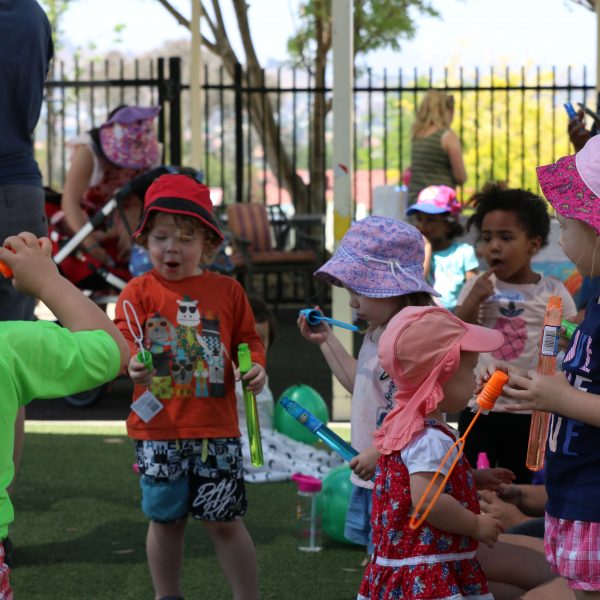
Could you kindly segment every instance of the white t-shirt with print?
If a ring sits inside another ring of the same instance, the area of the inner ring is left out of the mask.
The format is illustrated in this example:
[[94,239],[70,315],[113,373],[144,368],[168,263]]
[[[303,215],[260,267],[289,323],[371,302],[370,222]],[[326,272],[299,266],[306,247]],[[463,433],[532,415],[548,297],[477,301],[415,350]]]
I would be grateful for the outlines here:
[[[484,366],[496,361],[503,361],[525,370],[537,368],[539,348],[544,321],[546,307],[549,297],[555,295],[560,296],[562,300],[563,318],[569,319],[575,315],[577,311],[573,298],[561,282],[551,277],[542,277],[536,284],[510,284],[497,279],[492,273],[490,280],[494,286],[494,294],[488,298],[480,305],[478,323],[483,326],[501,331],[506,338],[502,347],[492,353],[480,353],[476,373]],[[458,305],[461,305],[479,277],[474,277],[467,281],[459,294]],[[501,395],[494,406],[494,412],[506,412],[504,405],[515,402]]]

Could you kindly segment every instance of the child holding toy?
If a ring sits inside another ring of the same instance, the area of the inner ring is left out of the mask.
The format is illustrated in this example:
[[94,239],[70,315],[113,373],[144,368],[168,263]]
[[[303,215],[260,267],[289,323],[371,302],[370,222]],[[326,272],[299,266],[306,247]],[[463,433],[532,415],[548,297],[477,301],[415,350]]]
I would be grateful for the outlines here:
[[441,185],[427,187],[420,192],[416,203],[407,210],[406,215],[413,217],[415,225],[426,238],[424,274],[439,294],[441,305],[451,311],[455,308],[459,292],[466,281],[478,273],[479,263],[472,245],[465,242],[458,242],[454,239],[464,234],[464,229],[458,220],[462,207],[456,196],[455,190],[448,186]]
[[0,389],[0,499],[0,600],[12,600],[12,593],[9,582],[9,570],[4,561],[3,541],[13,518],[13,507],[6,491],[14,475],[13,459],[14,423],[18,410],[35,398],[55,398],[93,388],[113,379],[123,370],[129,360],[129,348],[118,330],[103,311],[66,279],[61,276],[51,258],[51,241],[46,238],[38,238],[30,232],[6,238],[0,252],[0,258],[13,272],[12,282],[17,291],[36,297],[43,301],[63,326],[45,321],[8,321],[0,323]]
[[[479,352],[490,352],[500,347],[504,341],[501,332],[463,322],[442,307],[408,307],[391,319],[379,342],[379,359],[384,369],[396,383],[395,406],[374,436],[374,446],[381,454],[377,467],[373,501],[373,556],[365,572],[359,595],[359,599],[377,599],[403,597],[414,599],[476,597],[482,600],[491,599],[486,579],[475,556],[479,540],[492,547],[501,531],[498,521],[489,516],[480,514],[476,491],[468,460],[461,456],[447,484],[445,491],[434,505],[426,521],[413,530],[409,524],[411,514],[457,436],[445,422],[444,413],[454,413],[464,408],[475,386],[474,369]],[[441,470],[445,476],[450,463]]]
[[423,274],[424,246],[423,237],[416,228],[399,220],[377,216],[371,216],[356,222],[344,236],[333,257],[314,274],[334,285],[348,289],[350,306],[356,311],[358,318],[367,322],[368,326],[357,360],[349,355],[329,325],[309,326],[304,316],[299,316],[298,323],[302,336],[309,341],[318,344],[334,375],[352,395],[351,430],[351,444],[360,454],[351,461],[353,490],[346,518],[345,535],[351,541],[369,547],[371,534],[370,526],[372,479],[379,454],[372,444],[372,432],[380,427],[392,407],[395,384],[380,364],[377,355],[377,344],[389,320],[405,307],[413,305],[424,306],[433,304],[432,295],[438,295],[425,280]]
[[[239,343],[246,342],[251,350],[253,366],[244,376],[249,390],[260,393],[265,381],[265,357],[263,344],[255,329],[252,312],[243,289],[234,279],[201,269],[223,237],[214,219],[208,188],[189,176],[168,174],[158,178],[147,190],[141,224],[134,234],[137,243],[148,249],[153,269],[129,282],[119,297],[116,310],[116,322],[131,346],[133,354],[128,371],[134,383],[134,403],[127,421],[128,435],[135,440],[138,467],[141,475],[142,509],[150,520],[146,545],[148,561],[157,599],[182,599],[180,572],[182,566],[185,528],[189,515],[202,522],[213,542],[220,565],[229,583],[234,598],[258,599],[257,563],[254,545],[242,519],[247,507],[236,406],[233,364]],[[152,355],[153,368],[149,369],[137,359],[136,331],[130,331],[136,315],[141,325],[145,347]]]
[[[499,361],[510,366],[527,370],[536,366],[539,352],[539,344],[547,302],[550,296],[557,295],[562,298],[563,316],[568,319],[577,314],[573,299],[563,284],[557,280],[540,275],[533,270],[531,261],[540,248],[547,244],[550,224],[547,206],[543,199],[527,191],[518,189],[502,189],[498,186],[490,186],[475,197],[475,211],[467,226],[474,224],[479,232],[479,248],[488,265],[488,271],[467,281],[460,293],[455,313],[460,319],[495,329],[503,333],[506,341],[491,354],[481,354],[478,363],[478,371],[490,368]],[[466,450],[467,457],[474,465],[478,452],[486,452],[492,465],[506,467],[516,474],[516,483],[530,483],[532,473],[524,466],[529,434],[530,414],[507,413],[506,406],[510,401],[501,396],[486,419],[482,419],[472,431]],[[462,434],[473,419],[473,413],[468,409],[460,413],[459,429]]]
[[[598,541],[600,537],[600,503],[598,499],[600,486],[600,293],[596,292],[589,301],[584,318],[573,335],[562,365],[564,374],[542,375],[534,371],[523,373],[511,372],[511,386],[505,389],[506,395],[514,399],[510,410],[540,410],[552,413],[546,457],[546,487],[548,495],[545,519],[545,542],[546,556],[554,571],[565,577],[578,598],[600,598],[600,571],[598,557]],[[594,136],[577,154],[560,158],[556,163],[537,168],[538,177],[543,193],[555,210],[561,226],[560,245],[582,275],[592,277],[600,275],[600,140],[600,136]]]

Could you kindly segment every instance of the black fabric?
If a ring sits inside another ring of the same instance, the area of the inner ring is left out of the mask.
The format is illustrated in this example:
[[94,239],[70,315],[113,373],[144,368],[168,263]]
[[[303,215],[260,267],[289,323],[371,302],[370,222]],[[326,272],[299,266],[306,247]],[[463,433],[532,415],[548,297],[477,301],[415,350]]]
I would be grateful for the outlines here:
[[[466,439],[464,452],[473,468],[476,464],[478,452],[487,452],[491,467],[503,467],[512,470],[516,477],[515,483],[531,483],[532,473],[525,465],[529,435],[531,416],[511,413],[490,412],[486,415],[481,415]],[[475,415],[469,409],[465,409],[459,416],[459,430],[462,436]]]

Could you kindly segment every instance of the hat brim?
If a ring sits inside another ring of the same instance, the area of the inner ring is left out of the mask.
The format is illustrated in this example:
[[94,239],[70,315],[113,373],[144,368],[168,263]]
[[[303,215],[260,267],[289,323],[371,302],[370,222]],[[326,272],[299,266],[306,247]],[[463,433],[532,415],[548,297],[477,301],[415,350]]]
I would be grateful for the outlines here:
[[400,272],[395,277],[387,265],[364,262],[344,251],[342,244],[337,251],[324,265],[314,272],[314,276],[338,287],[344,287],[366,297],[375,298],[385,298],[406,295],[411,293],[424,292],[436,297],[441,296],[424,280],[422,272],[409,272],[407,278],[403,279]]
[[212,215],[207,211],[194,202],[184,198],[162,197],[157,199],[145,208],[140,225],[132,235],[134,239],[138,237],[144,229],[151,212],[159,212],[171,214],[177,214],[196,218],[222,241],[224,237]]
[[467,329],[464,335],[460,341],[461,350],[476,352],[492,352],[501,347],[504,343],[504,336],[500,331],[493,329],[472,324],[465,323]]
[[437,205],[422,203],[424,204],[416,204],[407,209],[406,216],[410,216],[416,212],[420,212],[428,214],[441,214],[450,212],[448,209],[436,206]]
[[153,119],[161,112],[161,106],[146,107],[134,106],[127,106],[118,111],[101,126],[102,128],[114,123],[129,124],[141,120]]
[[557,213],[564,217],[581,221],[586,223],[600,233],[600,221],[596,216],[595,210],[598,205],[598,197],[584,181],[577,167],[577,155],[570,155],[561,158],[553,164],[537,167],[536,172],[540,186],[545,197]]

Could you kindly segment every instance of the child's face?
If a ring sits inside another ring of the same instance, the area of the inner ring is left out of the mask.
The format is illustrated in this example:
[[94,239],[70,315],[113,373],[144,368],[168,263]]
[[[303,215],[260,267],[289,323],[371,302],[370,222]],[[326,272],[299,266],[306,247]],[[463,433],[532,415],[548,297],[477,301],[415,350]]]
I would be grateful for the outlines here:
[[369,326],[375,327],[384,325],[398,312],[400,305],[399,297],[383,298],[371,298],[357,294],[354,291],[347,289],[350,297],[349,302],[350,307],[356,311],[357,319],[368,322]]
[[556,217],[560,225],[561,232],[559,240],[559,244],[569,259],[573,262],[580,273],[585,276],[595,276],[600,275],[600,238],[593,229],[580,221],[575,219],[567,218],[557,214]]
[[518,220],[517,216],[513,211],[494,210],[485,215],[482,223],[479,249],[490,267],[501,281],[517,284],[529,283],[532,275],[531,260],[541,246],[541,237],[530,238]]
[[414,215],[414,224],[419,230],[429,241],[433,243],[446,240],[449,226],[445,214],[429,214],[421,212],[416,212]]
[[461,351],[460,356],[460,361],[458,369],[442,387],[444,394],[444,400],[438,405],[442,412],[455,413],[464,409],[468,404],[476,387],[476,380],[474,370],[477,363],[478,356],[478,352],[471,352]]
[[148,250],[153,267],[167,280],[176,281],[201,273],[200,266],[207,242],[204,232],[190,224],[184,223],[177,224],[173,215],[165,213],[158,213],[155,218],[153,226],[148,235]]

